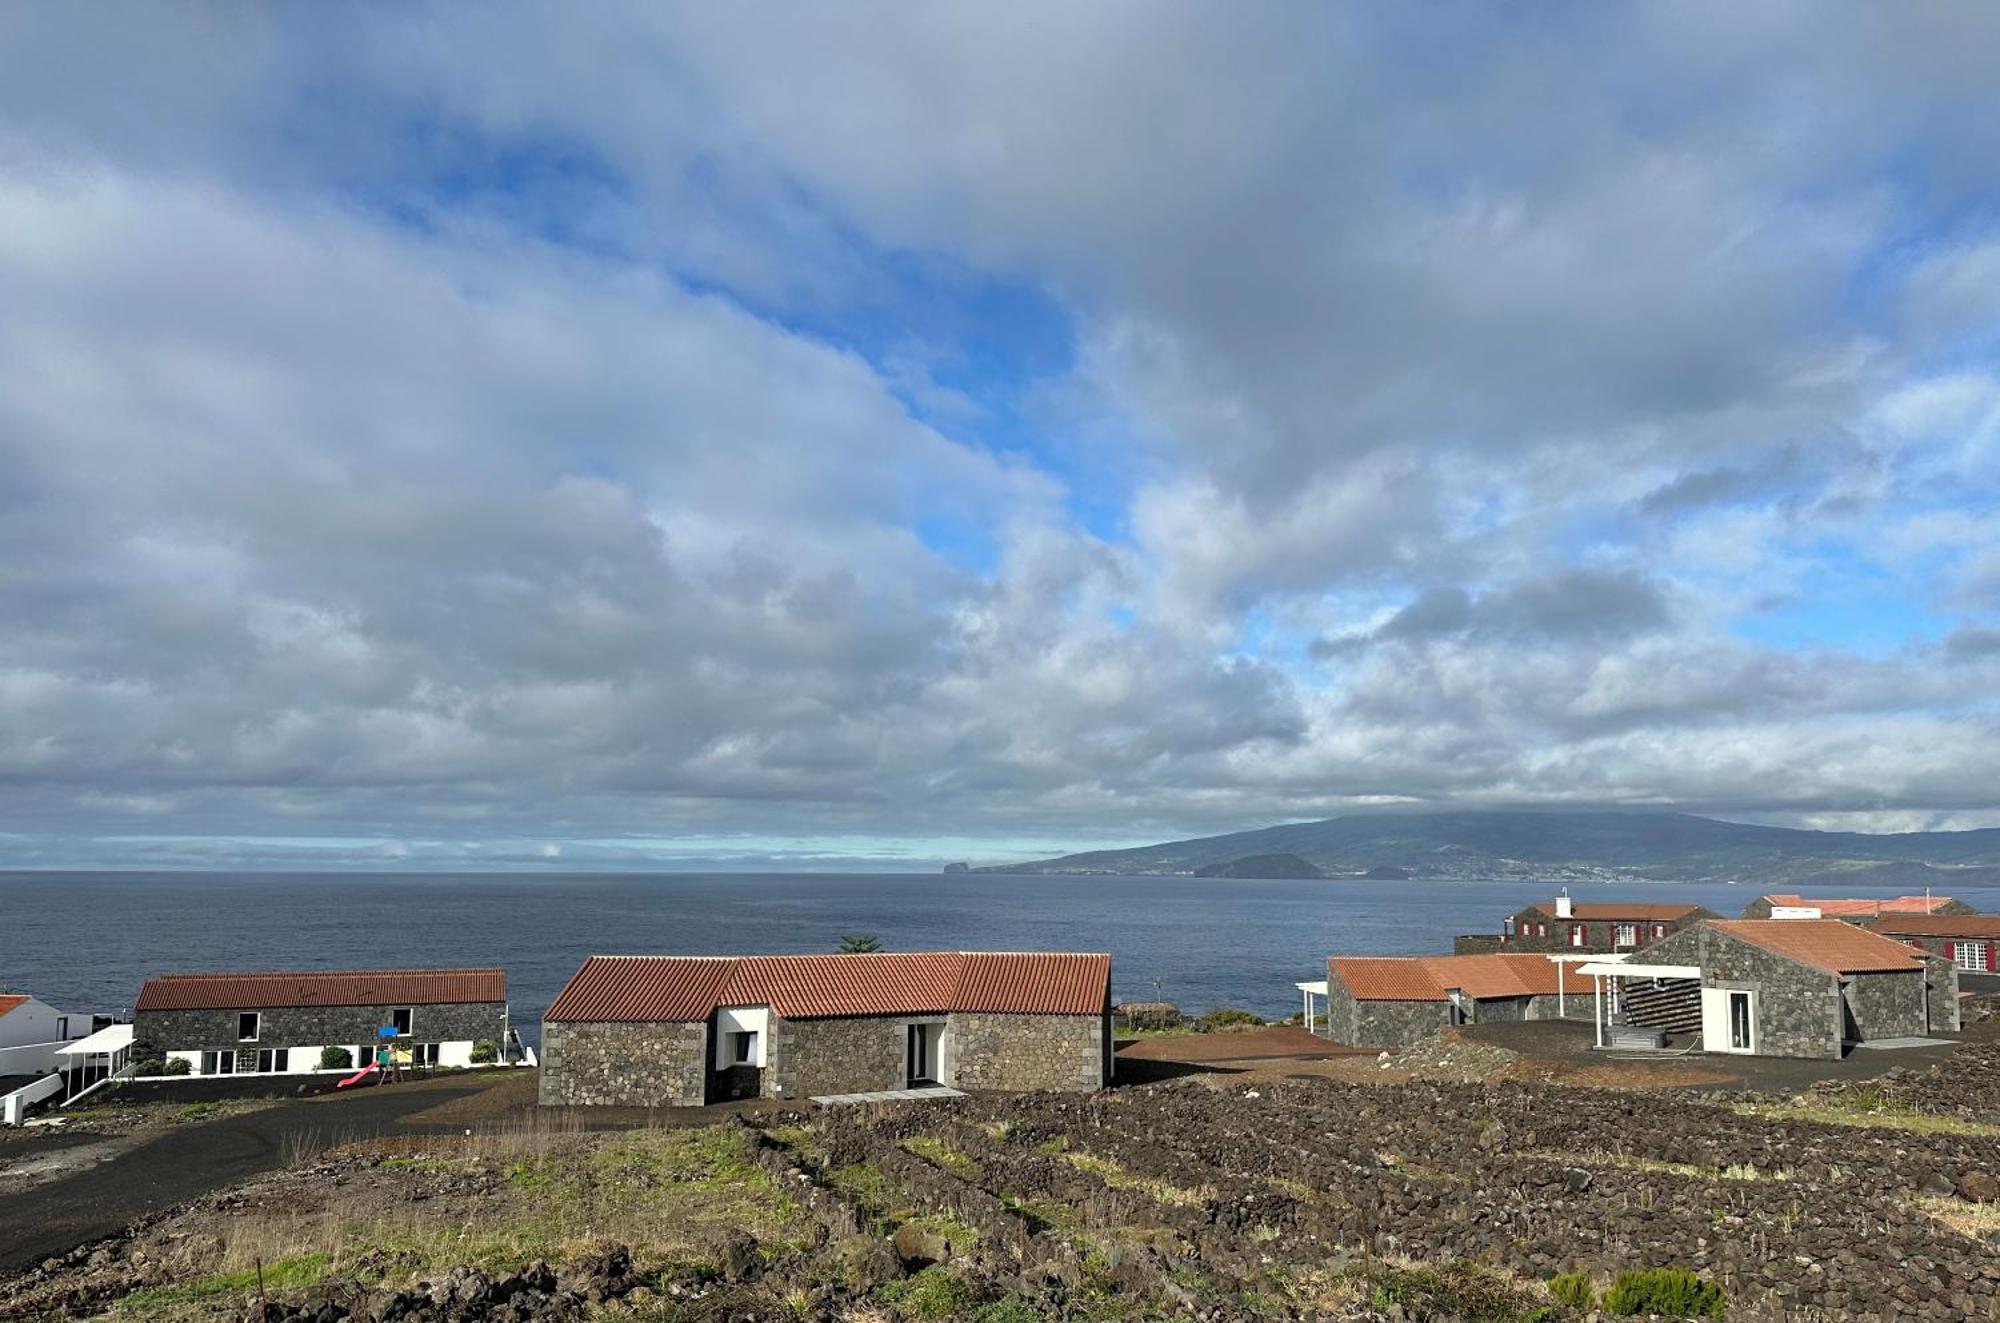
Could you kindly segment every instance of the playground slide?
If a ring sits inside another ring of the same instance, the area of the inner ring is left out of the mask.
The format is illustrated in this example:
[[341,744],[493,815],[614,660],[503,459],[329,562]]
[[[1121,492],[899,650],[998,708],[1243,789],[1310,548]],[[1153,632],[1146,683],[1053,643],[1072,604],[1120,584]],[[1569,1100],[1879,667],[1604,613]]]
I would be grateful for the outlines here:
[[361,1069],[338,1082],[336,1088],[343,1089],[359,1083],[378,1070],[378,1064],[372,1061]]

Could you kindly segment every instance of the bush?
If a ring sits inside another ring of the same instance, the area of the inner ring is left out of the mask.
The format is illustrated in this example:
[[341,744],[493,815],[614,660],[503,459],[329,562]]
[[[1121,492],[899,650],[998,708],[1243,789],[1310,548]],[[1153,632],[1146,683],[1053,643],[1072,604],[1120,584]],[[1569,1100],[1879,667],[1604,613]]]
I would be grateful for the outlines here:
[[134,1075],[140,1077],[150,1077],[165,1074],[165,1062],[159,1058],[150,1058],[136,1063],[133,1068]]
[[1693,1271],[1682,1267],[1620,1271],[1603,1297],[1604,1308],[1611,1313],[1625,1315],[1664,1315],[1677,1318],[1723,1318],[1724,1294],[1720,1286],[1702,1279]]
[[1555,1275],[1547,1283],[1552,1296],[1558,1303],[1578,1312],[1586,1312],[1594,1308],[1596,1303],[1596,1290],[1588,1272],[1577,1271]]
[[974,1283],[941,1265],[933,1265],[902,1281],[893,1283],[878,1290],[878,1297],[894,1305],[900,1314],[917,1319],[944,1319],[965,1318],[979,1303],[980,1291]]
[[1212,1032],[1238,1026],[1261,1026],[1265,1023],[1261,1017],[1242,1009],[1224,1006],[1212,1008],[1195,1023],[1200,1032]]
[[319,1059],[319,1070],[351,1069],[353,1064],[353,1055],[350,1049],[343,1047],[327,1046],[322,1048]]
[[497,1045],[490,1040],[479,1040],[473,1045],[470,1055],[470,1061],[475,1064],[491,1064],[497,1061],[499,1053]]
[[186,1076],[191,1074],[193,1067],[191,1062],[184,1057],[167,1058],[161,1065],[160,1074],[167,1076]]

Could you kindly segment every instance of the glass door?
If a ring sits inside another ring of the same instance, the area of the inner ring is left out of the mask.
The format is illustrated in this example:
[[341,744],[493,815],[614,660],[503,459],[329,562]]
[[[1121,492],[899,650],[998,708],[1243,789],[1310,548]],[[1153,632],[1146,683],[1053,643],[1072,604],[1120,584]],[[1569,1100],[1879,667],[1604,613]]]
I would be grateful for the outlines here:
[[1731,1050],[1748,1053],[1752,1050],[1752,1031],[1751,993],[1744,991],[1731,991],[1729,995],[1729,1023]]

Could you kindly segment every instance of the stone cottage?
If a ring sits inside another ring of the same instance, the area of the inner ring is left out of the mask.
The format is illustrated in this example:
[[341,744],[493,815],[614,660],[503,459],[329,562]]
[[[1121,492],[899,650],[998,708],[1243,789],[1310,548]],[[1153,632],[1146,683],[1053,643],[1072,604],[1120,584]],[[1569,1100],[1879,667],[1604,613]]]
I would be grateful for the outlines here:
[[1698,922],[1720,916],[1703,907],[1690,904],[1619,901],[1599,902],[1575,902],[1565,890],[1552,901],[1532,903],[1502,920],[1499,933],[1461,935],[1454,939],[1454,950],[1460,954],[1491,952],[1613,952],[1634,950]]
[[1772,893],[1758,897],[1745,908],[1741,917],[1748,919],[1781,918],[1834,918],[1857,924],[1867,924],[1883,917],[1921,915],[1973,915],[1979,912],[1971,905],[1947,896],[1913,895],[1876,898],[1838,898],[1808,897],[1793,893]]
[[1510,953],[1468,955],[1392,957],[1331,957],[1328,964],[1326,1029],[1332,1040],[1353,1046],[1394,1047],[1413,1043],[1447,1025],[1523,1019],[1590,1018],[1590,981],[1567,973],[1544,954]]
[[938,952],[727,957],[597,956],[585,962],[543,1017],[540,1099],[546,1105],[690,1106],[744,1097],[804,1098],[935,1085],[994,1090],[1095,1090],[1111,1076],[1110,959],[1108,954]]
[[[1949,963],[1835,918],[1766,920],[1708,920],[1654,943],[1623,962],[1579,967],[1585,975],[1606,974],[1608,1015],[1633,1025],[1699,1024],[1704,1052],[1838,1059],[1855,1043],[1957,1030],[1957,973]],[[1648,991],[1643,1001],[1630,995],[1636,987]]]
[[507,1040],[506,974],[498,968],[173,974],[147,980],[135,1003],[133,1061],[186,1059],[196,1074],[297,1074],[320,1070],[323,1048],[342,1049],[356,1066],[366,1063],[386,1028],[393,1028],[397,1056],[413,1065],[470,1066],[477,1045],[492,1044],[497,1051]]
[[1961,973],[1980,975],[2000,973],[2000,915],[1968,914],[1886,914],[1868,924],[1869,930],[1950,961]]

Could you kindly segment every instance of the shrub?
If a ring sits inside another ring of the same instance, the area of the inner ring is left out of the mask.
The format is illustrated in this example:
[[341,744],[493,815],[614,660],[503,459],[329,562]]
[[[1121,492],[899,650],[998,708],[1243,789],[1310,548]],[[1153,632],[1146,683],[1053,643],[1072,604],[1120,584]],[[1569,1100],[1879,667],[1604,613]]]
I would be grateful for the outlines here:
[[470,1059],[473,1064],[492,1064],[497,1060],[499,1054],[497,1045],[490,1040],[478,1040],[471,1049]]
[[1248,1011],[1232,1007],[1213,1007],[1197,1021],[1197,1028],[1203,1032],[1211,1032],[1236,1026],[1261,1026],[1264,1022],[1262,1018]]
[[941,1265],[933,1265],[906,1279],[881,1288],[877,1293],[880,1298],[896,1306],[897,1310],[907,1317],[923,1319],[944,1319],[965,1318],[979,1303],[979,1290],[973,1282]]
[[1596,1290],[1588,1272],[1577,1271],[1555,1275],[1547,1283],[1552,1297],[1560,1304],[1579,1312],[1586,1312],[1594,1308],[1596,1303]]
[[1620,1271],[1602,1299],[1607,1312],[1625,1315],[1664,1315],[1677,1318],[1723,1318],[1724,1294],[1720,1286],[1702,1279],[1693,1271],[1683,1267]]
[[351,1050],[345,1047],[327,1046],[322,1048],[319,1059],[319,1068],[323,1070],[351,1069],[353,1064],[353,1055]]
[[192,1063],[184,1057],[167,1058],[161,1065],[160,1074],[167,1076],[186,1076],[192,1072]]
[[134,1075],[140,1077],[158,1076],[164,1073],[165,1063],[161,1058],[150,1058],[137,1062],[133,1067]]

